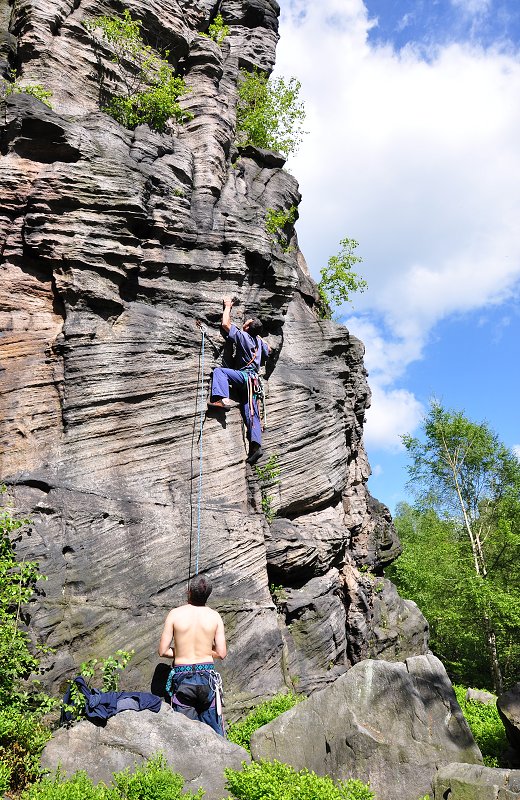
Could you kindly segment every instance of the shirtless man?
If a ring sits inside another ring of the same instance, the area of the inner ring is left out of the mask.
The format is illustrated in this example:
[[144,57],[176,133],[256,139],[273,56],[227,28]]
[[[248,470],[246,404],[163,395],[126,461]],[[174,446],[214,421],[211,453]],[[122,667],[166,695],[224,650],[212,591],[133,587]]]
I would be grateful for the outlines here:
[[206,723],[224,737],[221,702],[222,686],[221,677],[214,669],[213,660],[226,658],[227,650],[223,621],[219,614],[214,610],[204,605],[212,590],[211,582],[204,576],[197,576],[191,582],[188,594],[188,603],[171,610],[166,618],[158,649],[159,656],[172,659],[172,669],[165,689],[170,696],[173,710],[182,713],[191,719]]

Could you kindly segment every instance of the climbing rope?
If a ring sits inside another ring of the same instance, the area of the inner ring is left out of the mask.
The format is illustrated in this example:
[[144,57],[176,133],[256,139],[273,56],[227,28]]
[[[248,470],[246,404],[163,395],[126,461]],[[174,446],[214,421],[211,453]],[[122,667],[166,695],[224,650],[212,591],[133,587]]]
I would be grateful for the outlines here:
[[206,327],[199,321],[196,322],[201,331],[201,351],[200,355],[201,367],[200,398],[200,416],[199,439],[199,471],[198,488],[197,511],[197,540],[195,566],[195,575],[199,574],[199,562],[201,534],[201,516],[203,473],[203,429],[205,410],[205,381],[204,368]]

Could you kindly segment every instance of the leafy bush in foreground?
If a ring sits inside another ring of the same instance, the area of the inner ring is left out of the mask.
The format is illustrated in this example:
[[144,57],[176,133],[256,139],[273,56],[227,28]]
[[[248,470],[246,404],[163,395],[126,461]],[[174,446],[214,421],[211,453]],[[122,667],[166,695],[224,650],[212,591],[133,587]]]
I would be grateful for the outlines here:
[[225,768],[226,786],[235,800],[373,800],[374,795],[369,786],[358,780],[352,779],[336,782],[327,776],[321,777],[305,769],[298,771],[287,765],[276,761],[270,762],[263,761],[244,766],[242,772]]
[[[28,520],[17,518],[10,504],[6,502],[0,510],[0,794],[10,789],[19,790],[39,775],[39,757],[44,746],[51,734],[41,723],[42,715],[54,706],[54,701],[42,692],[36,682],[28,682],[31,674],[40,671],[39,654],[45,652],[43,647],[35,652],[27,633],[22,626],[25,607],[35,592],[36,582],[42,579],[36,562],[16,559],[16,547],[28,524]],[[6,493],[5,487],[0,487],[0,496]]]
[[163,755],[157,754],[144,765],[137,766],[133,772],[129,770],[114,774],[114,787],[101,783],[95,786],[84,771],[79,771],[67,780],[58,775],[52,778],[47,778],[34,785],[21,795],[21,800],[202,800],[204,792],[201,788],[197,793],[183,792],[184,778],[167,767]]
[[228,740],[239,745],[250,752],[250,740],[254,731],[271,721],[306,698],[302,695],[296,695],[290,692],[285,694],[279,694],[255,707],[242,721],[229,725],[227,736]]
[[496,707],[465,699],[467,688],[460,685],[453,685],[457,700],[472,732],[474,738],[481,751],[485,765],[489,767],[499,767],[501,756],[507,747],[507,741],[504,727],[501,721]]

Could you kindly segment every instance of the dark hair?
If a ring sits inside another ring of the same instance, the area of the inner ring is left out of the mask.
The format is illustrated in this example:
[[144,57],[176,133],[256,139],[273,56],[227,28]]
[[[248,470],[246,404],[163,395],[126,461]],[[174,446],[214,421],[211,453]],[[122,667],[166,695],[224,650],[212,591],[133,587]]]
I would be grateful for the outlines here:
[[253,317],[246,331],[252,336],[262,335],[263,326],[261,320],[255,317]]
[[212,585],[210,579],[204,576],[200,575],[193,578],[190,584],[189,591],[189,603],[196,606],[204,606],[212,591]]

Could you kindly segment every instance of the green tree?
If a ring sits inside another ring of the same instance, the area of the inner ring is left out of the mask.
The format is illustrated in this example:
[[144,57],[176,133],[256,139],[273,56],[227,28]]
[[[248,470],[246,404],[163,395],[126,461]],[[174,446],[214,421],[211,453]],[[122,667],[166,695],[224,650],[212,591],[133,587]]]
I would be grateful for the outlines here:
[[266,74],[255,69],[252,73],[241,69],[238,83],[237,118],[237,146],[253,145],[257,147],[275,150],[287,156],[296,151],[301,143],[303,133],[301,127],[305,118],[304,105],[299,100],[300,82],[292,76],[288,81],[281,77],[270,79]]
[[453,523],[460,552],[459,563],[464,573],[472,565],[463,584],[472,599],[475,618],[483,633],[492,685],[497,693],[503,690],[503,668],[507,665],[520,631],[520,569],[519,565],[520,549],[520,463],[513,453],[505,447],[486,423],[473,423],[463,412],[446,410],[440,403],[433,401],[423,423],[423,439],[405,435],[402,439],[412,461],[409,467],[410,487],[415,493],[421,509],[434,509],[441,518]]
[[320,318],[329,320],[332,316],[332,305],[339,306],[345,302],[350,302],[351,294],[357,291],[362,292],[367,288],[367,282],[352,270],[354,266],[363,261],[362,257],[356,255],[354,251],[358,246],[358,242],[353,239],[345,238],[340,241],[340,250],[338,254],[329,258],[327,266],[320,270],[320,280],[318,284],[318,289],[320,296],[320,302],[317,307]]
[[119,84],[124,88],[124,94],[118,94],[113,86],[111,99],[103,109],[122,125],[132,130],[140,124],[147,124],[155,130],[163,131],[168,120],[173,117],[178,123],[193,118],[192,114],[183,110],[178,100],[187,90],[184,80],[175,74],[174,69],[168,61],[169,51],[165,49],[161,54],[144,43],[141,33],[141,23],[137,20],[133,20],[127,9],[121,16],[101,16],[86,22],[85,27],[99,47],[103,42],[108,46],[111,60],[116,72]]

